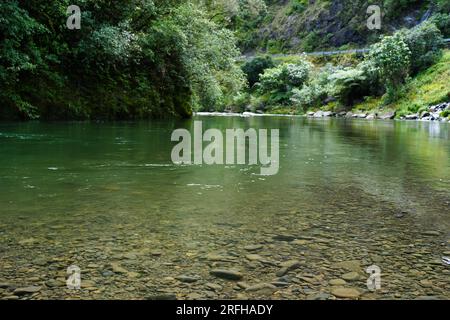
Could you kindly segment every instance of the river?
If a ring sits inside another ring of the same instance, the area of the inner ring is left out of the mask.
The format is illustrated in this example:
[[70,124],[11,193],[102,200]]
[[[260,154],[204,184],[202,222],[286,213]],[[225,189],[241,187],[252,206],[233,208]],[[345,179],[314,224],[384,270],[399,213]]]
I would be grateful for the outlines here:
[[[98,299],[124,298],[133,299],[176,298],[199,299],[317,299],[450,298],[450,270],[441,258],[450,252],[450,124],[440,123],[330,119],[318,120],[299,117],[199,117],[186,121],[165,120],[146,122],[90,123],[1,123],[0,128],[0,282],[0,298],[14,298],[13,288],[33,286],[37,289],[29,294],[17,293],[18,298],[33,299],[67,298]],[[193,129],[193,120],[202,120],[205,128],[227,129],[232,128],[280,129],[279,173],[272,176],[259,176],[259,166],[234,165],[174,165],[171,160],[171,133],[178,128]],[[66,270],[71,264],[81,268],[82,291],[66,289]],[[382,270],[380,290],[374,292],[368,291],[366,267],[377,265]],[[216,268],[237,273],[240,283],[220,278],[210,272]]]

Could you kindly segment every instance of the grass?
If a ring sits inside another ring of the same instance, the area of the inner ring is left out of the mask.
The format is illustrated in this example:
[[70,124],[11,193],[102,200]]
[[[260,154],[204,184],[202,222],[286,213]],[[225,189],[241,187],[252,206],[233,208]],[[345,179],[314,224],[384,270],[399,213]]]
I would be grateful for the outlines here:
[[404,89],[399,100],[394,103],[387,105],[383,105],[383,98],[370,98],[354,107],[354,111],[367,111],[390,110],[396,110],[398,116],[409,114],[421,111],[432,105],[435,105],[443,102],[450,101],[450,50],[444,50],[443,55],[437,63],[428,69],[420,73],[407,84]]

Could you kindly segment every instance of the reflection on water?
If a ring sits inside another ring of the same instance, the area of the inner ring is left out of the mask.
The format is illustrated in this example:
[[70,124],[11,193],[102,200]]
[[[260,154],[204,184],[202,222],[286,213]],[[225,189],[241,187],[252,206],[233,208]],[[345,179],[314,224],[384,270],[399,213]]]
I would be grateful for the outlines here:
[[[278,175],[261,177],[257,166],[175,166],[170,161],[171,148],[170,135],[175,128],[193,128],[193,121],[166,121],[102,124],[74,123],[52,124],[28,123],[0,124],[0,281],[14,282],[17,286],[39,285],[43,288],[31,298],[64,298],[73,293],[67,293],[63,285],[65,267],[76,263],[93,283],[76,297],[87,298],[142,298],[159,294],[177,294],[179,298],[274,298],[297,299],[327,296],[335,298],[330,280],[339,279],[347,272],[335,264],[341,261],[359,261],[359,279],[344,286],[359,289],[363,298],[436,296],[449,298],[449,270],[440,260],[449,251],[450,211],[450,126],[445,124],[414,122],[323,120],[284,117],[258,118],[223,118],[202,117],[204,129],[254,128],[280,129],[280,170]],[[208,273],[211,267],[240,269],[247,283],[287,283],[272,290],[252,291],[235,288],[236,284],[214,278]],[[380,265],[386,278],[383,290],[375,294],[364,291],[365,281],[363,268],[374,263]],[[300,260],[301,267],[291,271],[282,279],[275,274],[285,260]],[[199,279],[189,284],[175,279],[181,274],[194,274]],[[262,247],[249,258],[245,246]],[[206,283],[217,282],[222,289],[208,289]],[[292,241],[279,241],[279,234],[292,236]],[[5,289],[0,298],[13,294]],[[218,255],[227,259],[211,259],[211,255]],[[118,272],[117,263],[128,272]]]

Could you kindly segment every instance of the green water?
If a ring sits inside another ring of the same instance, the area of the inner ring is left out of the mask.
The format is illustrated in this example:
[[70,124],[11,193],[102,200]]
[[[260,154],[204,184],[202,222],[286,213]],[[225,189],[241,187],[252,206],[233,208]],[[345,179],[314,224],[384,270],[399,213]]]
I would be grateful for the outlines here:
[[[449,297],[449,268],[439,262],[449,248],[450,214],[450,126],[446,124],[413,122],[375,122],[351,120],[313,120],[301,118],[277,117],[258,118],[199,117],[205,128],[250,128],[280,129],[280,170],[276,176],[259,176],[259,166],[177,166],[171,163],[171,132],[178,128],[192,128],[193,121],[158,121],[135,123],[0,123],[0,278],[21,285],[39,284],[45,288],[35,298],[65,298],[71,295],[66,289],[46,285],[49,279],[61,279],[68,265],[76,263],[95,284],[95,289],[76,294],[83,298],[141,298],[158,293],[173,292],[180,298],[192,298],[189,294],[195,293],[204,298],[236,298],[240,294],[258,298],[301,299],[318,292],[328,293],[333,289],[327,282],[345,273],[333,266],[340,261],[358,260],[364,268],[377,261],[387,278],[383,290],[377,293],[364,293],[370,298],[395,297],[412,298],[425,295]],[[217,265],[242,270],[247,282],[274,282],[278,262],[298,258],[304,265],[296,272],[297,280],[274,293],[239,293],[232,283],[222,282],[223,290],[214,292],[205,289],[204,284],[215,280],[208,271]],[[251,262],[246,257],[244,246],[260,244],[264,247],[259,254],[274,263]],[[102,275],[112,261],[118,261],[133,274]],[[186,273],[198,275],[200,279],[190,286],[170,278]],[[279,234],[294,235],[298,244],[275,240]],[[228,261],[208,261],[210,253],[231,257]],[[362,281],[350,285],[364,291],[365,281],[361,275]],[[301,282],[304,276],[313,278],[315,282]],[[433,285],[422,284],[422,280],[431,281]]]

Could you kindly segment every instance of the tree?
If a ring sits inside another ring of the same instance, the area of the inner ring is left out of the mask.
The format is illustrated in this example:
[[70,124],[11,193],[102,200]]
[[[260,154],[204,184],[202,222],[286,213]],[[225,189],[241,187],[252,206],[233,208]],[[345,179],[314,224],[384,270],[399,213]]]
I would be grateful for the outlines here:
[[368,58],[371,62],[385,84],[387,92],[387,100],[390,101],[396,97],[398,89],[405,81],[409,74],[412,54],[401,33],[397,33],[392,36],[386,36],[378,43],[372,46]]
[[242,68],[243,72],[246,74],[249,86],[252,87],[258,82],[260,81],[260,77],[266,69],[272,68],[275,66],[273,61],[270,56],[259,56],[245,63]]

